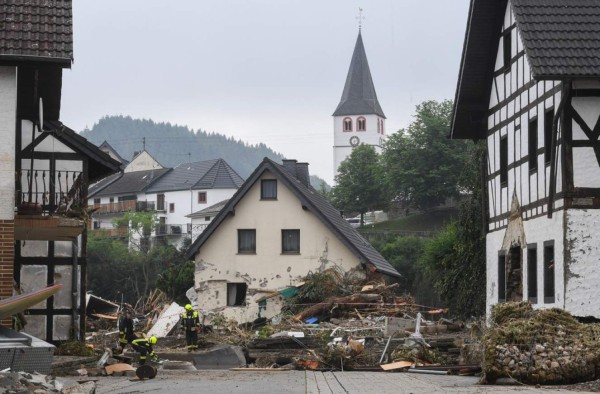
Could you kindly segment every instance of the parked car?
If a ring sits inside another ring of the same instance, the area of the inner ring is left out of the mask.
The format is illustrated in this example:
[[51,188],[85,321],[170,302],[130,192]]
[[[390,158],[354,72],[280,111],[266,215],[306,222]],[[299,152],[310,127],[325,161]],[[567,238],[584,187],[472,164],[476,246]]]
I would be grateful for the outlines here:
[[344,219],[353,227],[356,228],[360,227],[360,217],[356,218],[356,217],[352,218],[348,218]]

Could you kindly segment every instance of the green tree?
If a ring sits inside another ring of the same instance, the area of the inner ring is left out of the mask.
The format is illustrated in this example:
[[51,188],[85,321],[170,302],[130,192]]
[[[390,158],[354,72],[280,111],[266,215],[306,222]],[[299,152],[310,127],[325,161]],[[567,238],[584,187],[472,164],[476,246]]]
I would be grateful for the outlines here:
[[481,181],[484,169],[485,157],[484,143],[479,142],[472,151],[472,156],[462,175],[462,181],[469,192],[463,199],[460,209],[459,219],[444,230],[435,238],[425,243],[424,253],[419,263],[424,271],[433,281],[436,290],[440,293],[443,303],[451,309],[451,313],[464,318],[483,315],[485,309],[486,279],[485,235],[484,220],[486,213],[484,208],[486,203]]
[[467,141],[449,140],[449,136],[452,111],[452,101],[446,100],[441,102],[433,101],[424,101],[416,107],[415,119],[406,130],[402,129],[391,135],[385,143],[382,158],[383,168],[385,168],[385,182],[390,199],[404,201],[423,209],[431,208],[440,204],[450,197],[458,197],[462,188],[460,182],[460,175],[469,157]]
[[338,209],[342,209],[346,212],[359,212],[361,215],[361,222],[364,215],[367,211],[382,209],[388,204],[385,198],[383,176],[378,155],[373,146],[361,144],[353,150],[349,157],[341,163],[338,169],[338,174],[335,178],[337,184],[333,188],[331,194],[333,203]]
[[190,260],[170,267],[159,275],[157,279],[156,286],[161,290],[171,299],[181,304],[186,304],[189,302],[185,294],[186,294],[187,290],[194,286],[195,263]]
[[151,247],[150,242],[151,235],[158,225],[158,219],[155,211],[144,211],[140,212],[128,211],[121,216],[113,219],[113,227],[128,227],[129,241],[133,248],[140,250],[144,253],[148,253]]

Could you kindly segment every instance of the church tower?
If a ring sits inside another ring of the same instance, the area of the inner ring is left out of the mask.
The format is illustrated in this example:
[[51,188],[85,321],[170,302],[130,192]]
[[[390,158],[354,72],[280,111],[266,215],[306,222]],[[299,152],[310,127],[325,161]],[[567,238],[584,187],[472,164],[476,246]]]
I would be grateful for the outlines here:
[[373,145],[378,153],[380,153],[385,134],[385,116],[377,98],[368,63],[361,35],[360,27],[341,99],[333,115],[334,123],[334,145],[333,149],[334,163],[334,178],[337,174],[339,165],[350,155],[353,148],[361,144]]

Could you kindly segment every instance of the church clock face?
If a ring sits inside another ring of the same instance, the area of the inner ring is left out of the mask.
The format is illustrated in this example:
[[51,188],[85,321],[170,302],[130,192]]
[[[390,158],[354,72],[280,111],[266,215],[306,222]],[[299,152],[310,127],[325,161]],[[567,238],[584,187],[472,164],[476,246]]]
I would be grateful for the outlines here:
[[358,146],[360,142],[359,138],[356,136],[352,136],[349,141],[350,145],[354,147]]

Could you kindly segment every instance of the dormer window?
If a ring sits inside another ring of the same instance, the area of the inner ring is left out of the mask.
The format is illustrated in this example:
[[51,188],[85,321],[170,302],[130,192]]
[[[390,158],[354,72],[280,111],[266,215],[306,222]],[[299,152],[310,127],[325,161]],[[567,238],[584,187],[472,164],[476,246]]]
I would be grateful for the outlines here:
[[345,117],[343,121],[343,129],[345,132],[352,131],[352,119],[348,117]]
[[363,117],[359,117],[357,120],[357,131],[366,131],[366,119]]
[[261,200],[273,200],[277,199],[277,180],[273,179],[264,179],[266,180],[261,180]]

